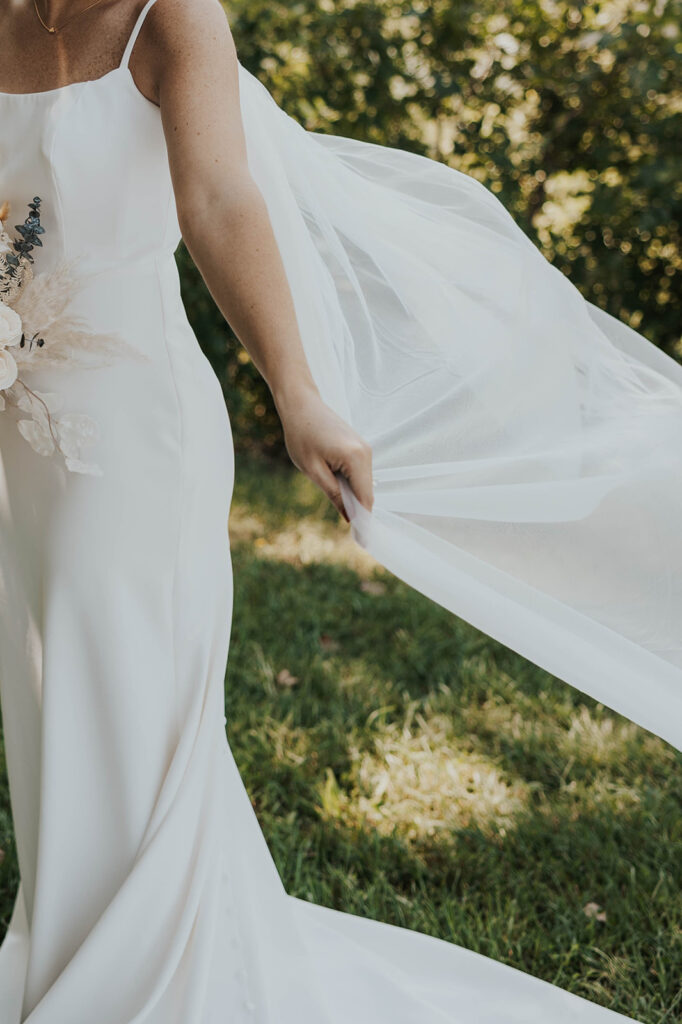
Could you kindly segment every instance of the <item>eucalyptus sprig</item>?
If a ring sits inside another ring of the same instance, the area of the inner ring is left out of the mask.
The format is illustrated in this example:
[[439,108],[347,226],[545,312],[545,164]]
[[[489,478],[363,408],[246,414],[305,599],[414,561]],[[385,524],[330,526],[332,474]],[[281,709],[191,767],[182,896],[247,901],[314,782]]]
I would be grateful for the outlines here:
[[2,258],[5,268],[0,274],[0,280],[12,281],[16,279],[23,261],[33,262],[32,251],[34,247],[42,247],[40,236],[46,232],[40,221],[40,197],[36,196],[28,205],[30,212],[25,219],[24,224],[14,225],[21,237],[12,241],[12,248],[15,252],[6,252]]

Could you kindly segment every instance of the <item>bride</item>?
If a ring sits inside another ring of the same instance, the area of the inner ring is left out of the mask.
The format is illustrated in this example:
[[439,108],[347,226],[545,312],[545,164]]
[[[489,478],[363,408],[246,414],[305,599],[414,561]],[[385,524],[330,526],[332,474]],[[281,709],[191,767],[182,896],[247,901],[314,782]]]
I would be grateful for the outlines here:
[[223,688],[232,606],[232,577],[227,522],[234,479],[233,443],[221,388],[191,329],[181,299],[174,252],[182,236],[207,285],[272,391],[291,458],[349,521],[354,539],[410,585],[556,675],[680,747],[682,736],[682,487],[682,370],[642,337],[590,304],[538,252],[491,193],[459,171],[402,151],[303,131],[240,64],[219,0],[18,0],[2,9],[3,62],[0,74],[0,692],[21,884],[0,956],[1,1024],[487,1024],[565,1024],[629,1019],[451,943],[298,900],[285,893],[225,739]]

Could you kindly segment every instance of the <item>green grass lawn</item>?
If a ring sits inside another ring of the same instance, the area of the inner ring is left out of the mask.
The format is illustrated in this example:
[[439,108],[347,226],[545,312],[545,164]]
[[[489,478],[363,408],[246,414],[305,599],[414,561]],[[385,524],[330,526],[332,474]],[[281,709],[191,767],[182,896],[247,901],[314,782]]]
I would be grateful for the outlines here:
[[[235,578],[235,609],[226,690],[229,739],[287,890],[305,899],[434,934],[510,964],[648,1024],[682,1021],[682,759],[670,746],[520,658],[387,574],[350,540],[349,529],[320,492],[299,472],[238,457],[236,490],[230,524]],[[6,853],[0,872],[0,919],[6,927],[17,880],[6,785],[3,775],[0,808],[0,842]]]

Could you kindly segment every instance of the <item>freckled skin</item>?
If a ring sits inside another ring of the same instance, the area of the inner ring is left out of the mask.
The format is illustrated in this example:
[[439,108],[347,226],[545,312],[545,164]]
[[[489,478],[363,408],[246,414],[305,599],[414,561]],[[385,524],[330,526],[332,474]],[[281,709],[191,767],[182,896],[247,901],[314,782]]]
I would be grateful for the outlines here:
[[[147,14],[130,58],[130,72],[139,91],[160,108],[181,229],[185,243],[217,304],[269,386],[283,426],[287,450],[294,464],[321,488],[345,519],[345,512],[335,471],[342,472],[360,502],[370,510],[373,503],[371,447],[353,429],[322,401],[309,369],[300,339],[291,295],[264,201],[248,170],[238,91],[238,58],[226,14],[219,0],[156,0]],[[87,12],[84,0],[36,0],[45,24],[59,26],[77,10],[82,12],[55,34],[48,33],[39,22],[32,0],[19,0],[0,9],[0,33],[3,43],[0,90],[11,92],[40,91],[106,74],[118,65],[144,0],[101,0]]]

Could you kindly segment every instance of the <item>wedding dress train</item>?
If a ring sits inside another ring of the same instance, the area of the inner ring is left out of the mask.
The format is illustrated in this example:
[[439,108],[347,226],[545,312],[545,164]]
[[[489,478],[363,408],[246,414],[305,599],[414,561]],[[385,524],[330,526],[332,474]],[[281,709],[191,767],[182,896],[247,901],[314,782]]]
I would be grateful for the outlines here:
[[[70,306],[94,334],[113,332],[136,351],[99,367],[35,365],[26,375],[31,387],[99,423],[98,475],[74,472],[31,449],[10,406],[0,412],[0,682],[9,780],[21,879],[10,928],[0,951],[0,1022],[8,1024],[543,1024],[629,1020],[524,973],[439,939],[308,903],[286,894],[226,741],[222,695],[232,609],[232,576],[227,524],[234,474],[232,437],[221,388],[187,321],[173,254],[180,237],[159,110],[137,90],[127,64],[150,0],[137,19],[120,66],[98,79],[31,94],[0,94],[0,195],[16,215],[40,196],[44,246],[35,252],[35,277],[76,258],[79,284]],[[240,89],[251,164],[268,204],[290,281],[308,359],[323,396],[373,444],[377,489],[371,516],[343,485],[355,538],[407,582],[562,677],[680,746],[680,437],[682,378],[678,367],[633,332],[591,307],[537,252],[490,193],[464,175],[406,153],[307,133],[279,110],[259,83],[240,67]]]

